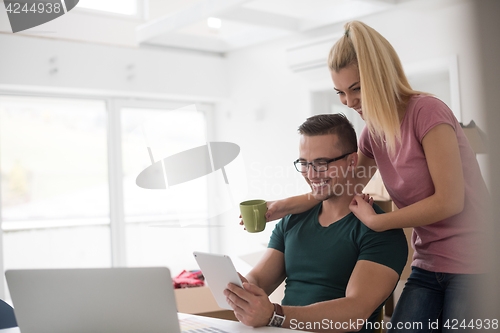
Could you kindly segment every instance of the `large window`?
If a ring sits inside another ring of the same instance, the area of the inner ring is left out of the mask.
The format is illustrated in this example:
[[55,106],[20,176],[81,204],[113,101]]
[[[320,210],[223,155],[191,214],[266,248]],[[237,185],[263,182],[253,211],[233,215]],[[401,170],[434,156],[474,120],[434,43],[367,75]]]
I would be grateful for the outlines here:
[[[134,266],[143,265],[167,265],[174,272],[197,266],[192,255],[193,250],[207,251],[209,247],[208,240],[208,197],[207,177],[202,177],[164,189],[145,189],[137,186],[136,179],[138,174],[156,162],[168,157],[207,143],[205,114],[201,112],[193,105],[179,109],[151,109],[126,107],[121,109],[123,177],[124,209],[126,226],[127,264]],[[183,168],[188,169],[189,164]]]
[[0,146],[1,226],[0,239],[3,269],[26,268],[55,268],[133,266],[168,266],[174,275],[184,270],[195,267],[191,251],[209,251],[209,243],[207,178],[203,177],[167,189],[155,190],[141,188],[136,185],[137,175],[152,163],[152,157],[155,161],[207,143],[206,111],[193,106],[181,108],[189,103],[153,103],[155,107],[143,107],[140,102],[131,106],[115,100],[104,100],[11,96],[0,95]]
[[105,103],[101,101],[19,97],[2,97],[0,99],[0,160],[1,182],[1,212],[3,236],[4,268],[111,266],[110,242],[106,134],[107,121]]

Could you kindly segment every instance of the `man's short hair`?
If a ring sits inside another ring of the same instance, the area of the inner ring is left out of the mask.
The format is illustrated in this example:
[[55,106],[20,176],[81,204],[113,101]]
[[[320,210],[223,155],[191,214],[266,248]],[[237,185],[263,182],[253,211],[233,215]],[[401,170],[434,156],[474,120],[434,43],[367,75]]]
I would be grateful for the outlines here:
[[302,135],[310,136],[314,136],[332,134],[336,134],[339,141],[339,147],[343,154],[355,152],[358,150],[356,133],[351,123],[344,114],[321,114],[310,117],[298,128],[298,132]]

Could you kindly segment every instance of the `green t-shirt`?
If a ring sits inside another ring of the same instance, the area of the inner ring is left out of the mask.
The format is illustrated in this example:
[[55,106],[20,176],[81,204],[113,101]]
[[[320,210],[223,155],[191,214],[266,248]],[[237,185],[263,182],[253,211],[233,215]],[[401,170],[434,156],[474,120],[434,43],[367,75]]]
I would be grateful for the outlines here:
[[[326,227],[319,225],[318,215],[322,206],[322,202],[310,210],[300,214],[286,216],[276,225],[269,242],[268,247],[284,253],[285,258],[286,280],[285,294],[282,305],[303,306],[323,301],[345,297],[346,288],[351,274],[358,260],[365,260],[375,262],[390,267],[400,275],[406,263],[408,254],[407,242],[402,229],[396,229],[383,232],[376,232],[368,228],[352,213]],[[375,321],[383,303],[370,317],[369,321]],[[382,209],[374,204],[374,208],[377,213],[384,213]]]

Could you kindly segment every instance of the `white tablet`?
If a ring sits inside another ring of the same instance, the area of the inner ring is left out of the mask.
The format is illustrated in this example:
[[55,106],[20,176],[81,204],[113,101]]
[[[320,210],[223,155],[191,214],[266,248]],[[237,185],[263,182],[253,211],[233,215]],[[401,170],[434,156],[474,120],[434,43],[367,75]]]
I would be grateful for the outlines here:
[[222,293],[230,282],[243,288],[241,280],[229,256],[216,254],[197,252],[193,252],[196,260],[216,301],[221,308],[232,310],[232,309],[226,300],[226,296]]

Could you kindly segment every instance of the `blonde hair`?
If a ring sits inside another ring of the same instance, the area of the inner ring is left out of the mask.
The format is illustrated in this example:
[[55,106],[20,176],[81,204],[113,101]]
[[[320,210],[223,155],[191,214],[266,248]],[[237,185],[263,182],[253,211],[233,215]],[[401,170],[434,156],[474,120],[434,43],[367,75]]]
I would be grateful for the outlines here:
[[328,66],[331,71],[338,72],[342,69],[354,65],[358,67],[360,78],[362,108],[365,121],[372,136],[377,144],[384,141],[391,156],[395,153],[396,141],[401,141],[400,124],[398,107],[406,102],[411,95],[423,93],[412,89],[405,75],[400,59],[392,46],[385,38],[372,28],[358,20],[344,24],[345,34],[333,45],[328,58]]

